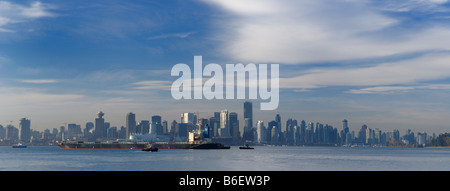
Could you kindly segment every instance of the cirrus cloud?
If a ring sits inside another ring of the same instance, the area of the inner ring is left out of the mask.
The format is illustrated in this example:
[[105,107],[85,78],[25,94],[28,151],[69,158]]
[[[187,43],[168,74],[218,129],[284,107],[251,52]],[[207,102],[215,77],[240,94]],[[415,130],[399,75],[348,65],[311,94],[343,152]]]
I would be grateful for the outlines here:
[[16,31],[13,29],[9,29],[10,25],[17,23],[27,22],[31,20],[46,17],[53,17],[58,16],[54,13],[50,12],[50,10],[57,8],[52,5],[44,3],[38,2],[40,1],[33,2],[28,6],[26,6],[6,1],[0,1],[0,32],[7,32],[12,33]]

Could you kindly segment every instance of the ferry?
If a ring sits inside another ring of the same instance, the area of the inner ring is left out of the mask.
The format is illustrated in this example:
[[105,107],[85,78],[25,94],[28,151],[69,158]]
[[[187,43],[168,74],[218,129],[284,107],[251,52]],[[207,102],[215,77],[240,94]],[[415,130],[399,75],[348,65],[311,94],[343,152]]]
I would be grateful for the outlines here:
[[27,148],[27,146],[20,143],[13,145],[12,148]]

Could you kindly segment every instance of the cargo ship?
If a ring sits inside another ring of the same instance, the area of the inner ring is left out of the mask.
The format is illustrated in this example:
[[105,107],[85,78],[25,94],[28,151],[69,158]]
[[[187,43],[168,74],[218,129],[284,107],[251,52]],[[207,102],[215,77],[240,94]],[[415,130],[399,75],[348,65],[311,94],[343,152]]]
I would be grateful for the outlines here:
[[148,135],[133,135],[130,139],[113,141],[97,142],[71,141],[63,141],[58,143],[58,146],[62,149],[143,149],[150,145],[159,149],[230,149],[230,146],[226,146],[220,143],[212,142],[208,139],[200,139],[197,135],[195,137],[193,133],[189,133],[189,139],[186,141],[169,141],[168,137],[160,136]]

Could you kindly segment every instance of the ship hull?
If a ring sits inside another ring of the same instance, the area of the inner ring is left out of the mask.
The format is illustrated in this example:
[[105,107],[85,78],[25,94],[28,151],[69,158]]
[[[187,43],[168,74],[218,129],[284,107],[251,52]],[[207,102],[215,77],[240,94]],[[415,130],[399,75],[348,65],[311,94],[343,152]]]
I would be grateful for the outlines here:
[[120,142],[122,143],[115,142],[109,143],[111,142],[62,142],[57,145],[62,149],[145,149],[150,143],[154,147],[161,149],[229,149],[230,147],[225,146],[219,143],[198,143],[176,142]]

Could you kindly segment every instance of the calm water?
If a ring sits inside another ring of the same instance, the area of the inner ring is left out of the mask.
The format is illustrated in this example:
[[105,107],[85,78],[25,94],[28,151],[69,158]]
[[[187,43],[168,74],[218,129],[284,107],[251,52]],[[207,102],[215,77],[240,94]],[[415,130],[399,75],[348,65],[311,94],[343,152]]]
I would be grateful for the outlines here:
[[352,170],[361,171],[372,170],[376,171],[395,170],[416,170],[446,171],[450,170],[450,149],[427,148],[423,149],[417,148],[369,148],[313,147],[255,147],[255,150],[239,150],[238,147],[233,147],[229,150],[161,150],[157,152],[145,152],[138,150],[97,150],[83,149],[79,150],[71,149],[66,150],[55,147],[30,146],[25,149],[14,149],[8,146],[0,146],[0,171],[82,171],[88,170],[99,171],[150,171],[154,170],[163,171],[194,171],[198,170],[211,171],[232,171],[236,170],[251,171],[263,170],[268,171],[297,171],[308,170],[319,171],[323,170],[340,171]]

